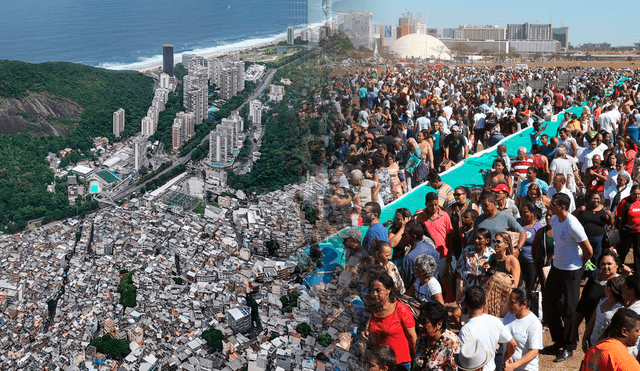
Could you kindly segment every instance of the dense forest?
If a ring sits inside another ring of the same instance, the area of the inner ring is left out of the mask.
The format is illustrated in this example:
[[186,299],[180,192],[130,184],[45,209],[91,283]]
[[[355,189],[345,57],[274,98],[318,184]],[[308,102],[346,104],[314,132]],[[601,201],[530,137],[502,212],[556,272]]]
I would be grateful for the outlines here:
[[153,97],[153,79],[131,71],[113,71],[65,62],[54,62],[35,64],[16,61],[0,61],[0,97],[21,99],[32,93],[47,93],[55,97],[65,98],[75,102],[82,108],[82,113],[75,126],[66,137],[30,137],[29,131],[13,136],[0,134],[0,213],[0,230],[11,232],[24,228],[28,220],[44,217],[44,222],[72,215],[79,215],[97,207],[97,202],[91,201],[72,206],[68,204],[65,179],[56,181],[56,193],[49,193],[46,188],[54,179],[53,173],[45,159],[49,152],[56,152],[68,147],[80,151],[73,151],[71,156],[74,161],[92,157],[88,150],[92,147],[92,137],[105,136],[113,140],[112,129],[112,113],[119,108],[124,108],[126,113],[124,136],[130,135],[140,130],[140,120],[145,115]]

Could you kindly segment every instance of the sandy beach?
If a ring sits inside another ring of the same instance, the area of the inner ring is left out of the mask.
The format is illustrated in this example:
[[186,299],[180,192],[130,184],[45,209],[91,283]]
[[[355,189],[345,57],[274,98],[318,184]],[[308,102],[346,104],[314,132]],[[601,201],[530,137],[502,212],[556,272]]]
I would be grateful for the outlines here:
[[[202,57],[207,58],[214,58],[230,54],[236,52],[244,53],[249,51],[253,51],[265,48],[271,46],[275,45],[282,41],[286,41],[286,38],[281,38],[270,42],[263,43],[236,49],[210,54],[202,55]],[[158,69],[162,68],[162,64],[157,64],[146,67],[140,68],[134,70],[143,73],[147,71]],[[174,66],[183,61],[181,60],[176,60],[174,54]]]

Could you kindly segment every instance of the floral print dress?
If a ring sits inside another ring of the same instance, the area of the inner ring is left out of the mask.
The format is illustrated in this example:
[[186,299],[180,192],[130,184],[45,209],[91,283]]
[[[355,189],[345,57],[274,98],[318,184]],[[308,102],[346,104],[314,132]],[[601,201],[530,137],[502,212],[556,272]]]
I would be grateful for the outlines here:
[[477,285],[482,285],[483,280],[470,277],[469,274],[478,275],[482,273],[482,266],[486,263],[488,263],[491,256],[496,251],[490,246],[486,246],[482,254],[477,254],[475,245],[469,245],[464,250],[461,258],[458,262],[457,269],[463,280],[465,285],[465,289],[470,286]]
[[411,371],[455,371],[458,369],[455,362],[455,354],[460,353],[461,343],[457,335],[447,329],[432,349],[426,349],[426,340],[420,336],[416,343],[416,356],[414,366]]

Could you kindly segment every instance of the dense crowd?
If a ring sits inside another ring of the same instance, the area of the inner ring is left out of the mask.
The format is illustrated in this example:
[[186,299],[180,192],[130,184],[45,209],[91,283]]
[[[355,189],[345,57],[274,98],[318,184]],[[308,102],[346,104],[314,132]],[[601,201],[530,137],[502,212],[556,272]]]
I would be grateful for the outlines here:
[[[640,319],[640,157],[638,150],[640,94],[637,75],[603,70],[588,73],[581,68],[569,72],[556,68],[535,72],[490,68],[419,69],[390,67],[384,70],[368,68],[336,77],[331,88],[334,150],[317,163],[318,174],[326,176],[328,187],[320,208],[320,218],[336,226],[369,226],[364,236],[358,227],[341,232],[346,253],[346,269],[354,274],[350,287],[360,299],[356,340],[339,348],[358,355],[349,367],[373,370],[538,370],[538,354],[555,354],[554,362],[566,361],[579,345],[586,353],[582,370],[640,370],[637,360]],[[532,148],[519,147],[515,158],[508,157],[506,145],[498,145],[493,164],[482,187],[449,186],[438,174],[478,151],[496,145],[504,137],[528,128]],[[426,181],[433,189],[417,211],[397,208],[393,220],[382,224],[380,209]],[[558,114],[559,130],[550,135],[542,124]],[[543,344],[543,326],[548,327],[553,343]],[[622,264],[631,250],[634,263],[629,266]],[[580,339],[578,328],[584,320],[587,329]],[[580,114],[563,113],[573,106]]]

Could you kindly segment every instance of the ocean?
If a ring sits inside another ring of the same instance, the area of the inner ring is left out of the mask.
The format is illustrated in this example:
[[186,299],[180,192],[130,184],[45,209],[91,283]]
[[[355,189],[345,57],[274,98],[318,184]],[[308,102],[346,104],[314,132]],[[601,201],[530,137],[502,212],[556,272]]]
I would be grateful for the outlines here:
[[300,25],[316,23],[322,20],[321,0],[152,0],[3,0],[3,14],[0,21],[0,59],[18,60],[36,63],[50,61],[67,61],[111,69],[135,69],[162,63],[162,44],[174,44],[174,60],[179,62],[181,53],[211,54],[263,43],[286,37],[286,27],[293,26],[298,30]]

